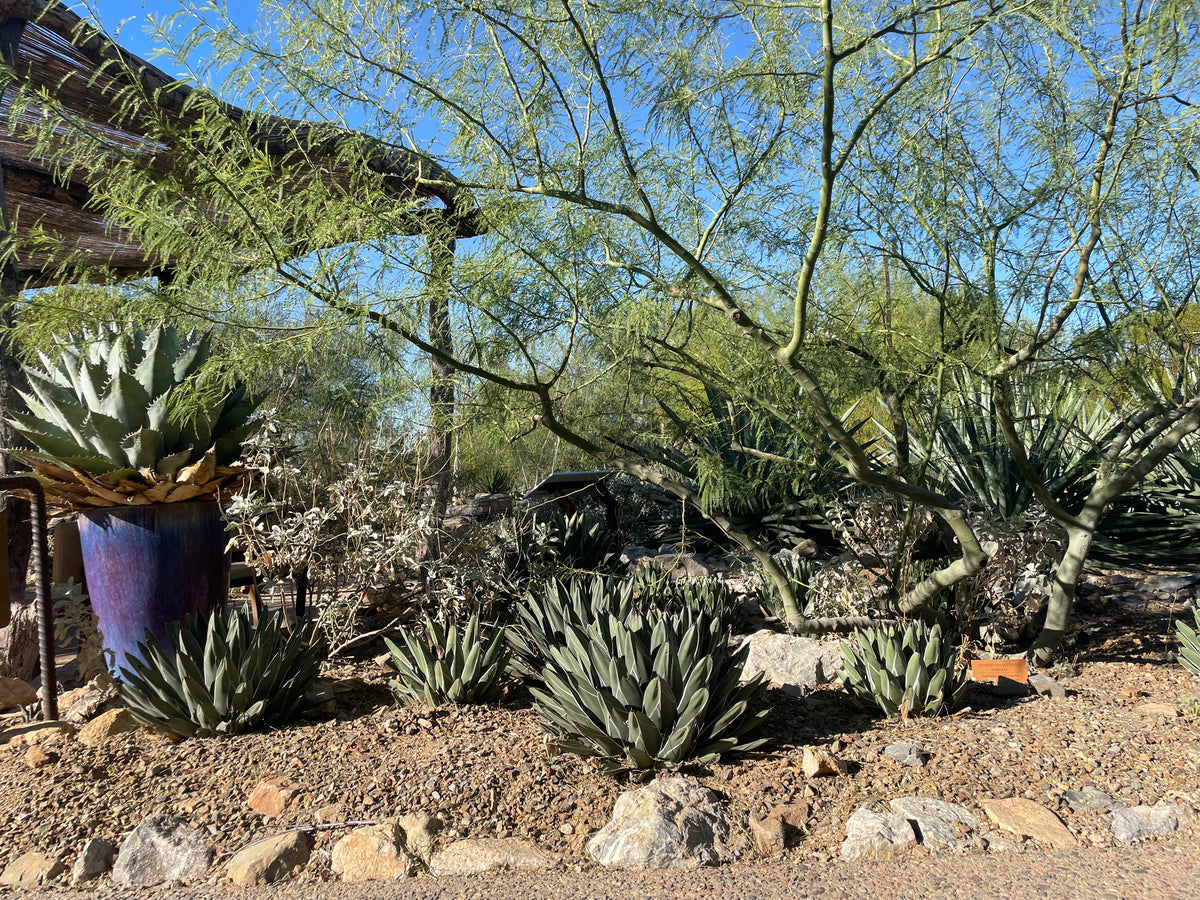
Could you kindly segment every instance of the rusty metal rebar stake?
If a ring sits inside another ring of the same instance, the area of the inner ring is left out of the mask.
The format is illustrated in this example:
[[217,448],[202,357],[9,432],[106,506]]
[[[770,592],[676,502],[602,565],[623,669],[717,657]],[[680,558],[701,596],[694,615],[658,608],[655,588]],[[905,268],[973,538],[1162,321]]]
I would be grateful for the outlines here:
[[[43,720],[50,721],[57,719],[58,711],[56,668],[55,664],[52,597],[49,583],[50,567],[48,543],[48,524],[44,491],[40,482],[29,476],[0,476],[0,489],[7,492],[28,491],[31,496],[31,530],[41,671],[41,695]],[[8,577],[6,572],[1,577]]]

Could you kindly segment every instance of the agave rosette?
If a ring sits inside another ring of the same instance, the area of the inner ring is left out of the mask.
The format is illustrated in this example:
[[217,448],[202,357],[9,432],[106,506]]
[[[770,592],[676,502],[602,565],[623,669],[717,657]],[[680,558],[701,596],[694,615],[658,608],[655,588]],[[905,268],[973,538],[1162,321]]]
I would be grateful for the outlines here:
[[214,498],[237,485],[248,473],[234,464],[242,442],[256,426],[249,420],[257,405],[240,382],[227,393],[190,411],[185,420],[176,415],[182,387],[193,380],[212,352],[210,334],[179,336],[173,327],[161,326],[149,332],[109,329],[86,335],[83,345],[68,339],[56,339],[57,358],[41,353],[42,368],[26,367],[30,392],[21,392],[30,412],[11,414],[9,422],[38,449],[23,455],[43,481],[50,502],[73,509],[137,505]]

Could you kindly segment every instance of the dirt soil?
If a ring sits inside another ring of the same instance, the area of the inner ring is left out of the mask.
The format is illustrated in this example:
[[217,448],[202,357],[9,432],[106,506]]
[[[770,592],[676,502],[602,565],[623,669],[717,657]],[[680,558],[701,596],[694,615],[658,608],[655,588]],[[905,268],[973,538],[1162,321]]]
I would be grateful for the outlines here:
[[[234,896],[221,863],[252,840],[298,826],[315,827],[316,852],[297,880],[284,887],[235,892],[237,896],[420,897],[676,896],[804,897],[907,896],[1200,897],[1200,839],[1190,834],[1128,848],[1115,845],[1104,812],[1073,813],[1062,793],[1092,785],[1128,805],[1179,802],[1200,808],[1200,681],[1175,664],[1174,619],[1190,615],[1182,597],[1146,600],[1099,579],[1084,595],[1065,663],[1047,672],[1067,690],[1067,698],[996,696],[988,685],[972,685],[957,715],[902,724],[862,712],[835,686],[798,698],[770,689],[761,700],[771,711],[765,727],[775,743],[760,752],[682,771],[722,795],[747,848],[741,862],[711,873],[612,873],[589,862],[584,844],[608,819],[617,796],[629,787],[574,756],[550,756],[528,696],[518,688],[495,707],[397,709],[386,686],[387,672],[367,659],[326,672],[345,681],[335,717],[265,733],[173,743],[143,729],[91,749],[70,738],[46,746],[52,762],[33,769],[20,746],[0,747],[0,867],[28,850],[41,850],[71,866],[85,838],[100,837],[117,844],[145,815],[168,811],[209,832],[219,855],[207,885],[178,886],[163,896]],[[1027,797],[1057,812],[1081,844],[1078,850],[1059,853],[1017,836],[1000,852],[938,858],[921,849],[900,862],[846,863],[837,858],[846,820],[857,807],[915,794],[964,804],[986,821],[979,803],[988,798]],[[329,869],[329,848],[354,825],[419,811],[444,820],[443,842],[462,837],[520,836],[565,856],[559,872],[484,880],[416,878],[390,888],[338,884]],[[755,857],[746,837],[749,819],[786,803],[808,804],[808,821],[781,856]],[[290,808],[267,819],[246,807],[246,798],[261,778],[285,774],[301,788]],[[805,747],[825,748],[848,765],[847,775],[807,779],[800,768]],[[931,759],[921,770],[893,762],[880,754],[891,743],[917,744]],[[144,895],[116,890],[105,876],[90,893]]]

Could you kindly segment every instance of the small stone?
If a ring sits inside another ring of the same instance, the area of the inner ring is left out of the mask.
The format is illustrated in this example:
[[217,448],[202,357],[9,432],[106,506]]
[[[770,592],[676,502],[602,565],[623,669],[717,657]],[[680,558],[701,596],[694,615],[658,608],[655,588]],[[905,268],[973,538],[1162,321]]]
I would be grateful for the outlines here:
[[1160,804],[1153,806],[1135,806],[1111,812],[1112,833],[1117,841],[1126,844],[1151,837],[1170,835],[1191,824],[1195,818],[1195,812],[1189,807],[1182,804]]
[[307,864],[312,848],[312,839],[306,832],[291,831],[279,835],[254,842],[235,854],[227,865],[227,874],[235,885],[246,886],[273,883],[287,878],[293,870]]
[[137,730],[140,726],[128,711],[122,708],[116,708],[103,713],[83,726],[77,734],[77,740],[83,745],[89,747],[97,747],[107,743],[115,737]]
[[894,813],[880,813],[862,806],[852,814],[846,825],[846,836],[841,846],[840,855],[843,860],[872,859],[886,859],[900,856],[916,844],[916,835],[910,823],[904,816]]
[[248,808],[264,816],[276,816],[283,812],[300,790],[299,786],[286,776],[278,775],[263,779],[253,788],[246,801]]
[[1171,704],[1159,702],[1147,702],[1136,705],[1133,709],[1134,712],[1140,715],[1149,717],[1156,716],[1168,718],[1174,718],[1180,715],[1179,709]]
[[359,882],[377,880],[393,880],[415,874],[418,863],[402,849],[403,833],[395,819],[371,826],[356,829],[339,840],[334,846],[331,853],[331,868],[347,882]]
[[72,868],[71,882],[73,886],[100,876],[109,871],[112,867],[113,861],[117,848],[107,840],[92,838],[85,842]]
[[328,804],[318,809],[314,815],[317,824],[327,824],[340,823],[344,821],[346,816],[345,807],[341,804]]
[[456,841],[435,854],[430,864],[430,872],[435,876],[470,876],[511,869],[545,870],[556,866],[560,861],[560,857],[542,850],[529,842],[514,838],[478,838]]
[[882,752],[883,756],[899,764],[920,768],[924,767],[929,761],[928,755],[916,745],[904,743],[887,745]]
[[57,759],[56,755],[47,752],[39,745],[35,745],[28,748],[24,756],[24,762],[30,767],[34,769],[40,769],[53,763]]
[[769,815],[762,818],[750,817],[750,832],[755,851],[762,855],[774,855],[783,852],[786,848],[786,829],[783,820]]
[[805,747],[801,766],[804,776],[809,779],[832,776],[845,775],[847,771],[843,762],[825,750],[815,750],[811,747]]
[[1073,812],[1078,814],[1096,811],[1112,810],[1125,806],[1106,793],[1092,786],[1087,786],[1080,790],[1069,790],[1064,792],[1063,798]]
[[0,712],[9,710],[22,708],[38,701],[38,693],[31,685],[20,679],[8,677],[0,677]]
[[1056,814],[1027,798],[1009,798],[997,800],[985,800],[980,804],[991,821],[1002,830],[1022,836],[1026,836],[1057,849],[1064,849],[1076,847],[1079,843]]
[[1028,679],[1029,683],[1040,696],[1046,696],[1052,699],[1059,700],[1066,699],[1066,690],[1056,680],[1049,676],[1041,674],[1031,674]]
[[150,886],[169,882],[194,880],[204,877],[212,860],[213,852],[201,834],[176,817],[161,813],[146,817],[122,842],[113,870],[112,879],[115,884],[127,886]]

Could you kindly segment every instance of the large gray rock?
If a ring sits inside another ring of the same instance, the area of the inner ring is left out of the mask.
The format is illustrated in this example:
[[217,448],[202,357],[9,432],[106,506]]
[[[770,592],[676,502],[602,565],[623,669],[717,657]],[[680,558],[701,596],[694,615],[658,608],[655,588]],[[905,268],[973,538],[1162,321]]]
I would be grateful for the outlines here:
[[1112,830],[1115,840],[1126,844],[1152,837],[1170,835],[1190,825],[1195,817],[1194,811],[1189,807],[1182,804],[1160,804],[1153,806],[1135,806],[1111,812]]
[[979,819],[962,806],[936,799],[912,796],[892,799],[889,803],[892,811],[905,817],[913,828],[919,842],[922,846],[933,849],[963,850],[981,847],[983,843],[974,836],[980,825]]
[[840,855],[843,860],[872,859],[883,859],[896,857],[906,852],[917,843],[915,833],[907,818],[901,814],[877,812],[862,806],[852,814],[846,825],[846,836],[841,846]]
[[840,675],[843,658],[840,641],[824,641],[792,635],[788,635],[764,629],[749,636],[745,642],[749,647],[749,652],[743,671],[743,678],[748,679],[762,671],[766,683],[778,685],[787,693],[802,695],[820,685],[836,680]]
[[647,786],[623,793],[616,802],[612,820],[587,843],[587,851],[594,860],[605,866],[691,868],[730,861],[735,854],[728,844],[730,829],[716,793],[682,777],[658,778]]
[[213,858],[213,851],[200,832],[192,828],[179,818],[166,814],[155,814],[144,819],[122,842],[112,874],[114,884],[129,886],[150,886],[172,881],[187,881],[204,877]]
[[511,869],[527,869],[542,870],[552,868],[560,862],[559,857],[541,849],[527,841],[513,838],[477,838],[456,841],[433,855],[430,864],[430,872],[435,876],[470,876]]
[[290,831],[285,833],[254,842],[234,855],[227,866],[227,874],[235,885],[244,886],[273,883],[288,877],[294,868],[304,866],[308,861],[312,848],[312,839],[306,832]]
[[73,886],[100,876],[109,871],[112,867],[117,848],[107,840],[96,838],[92,838],[85,842],[72,868],[71,881]]

